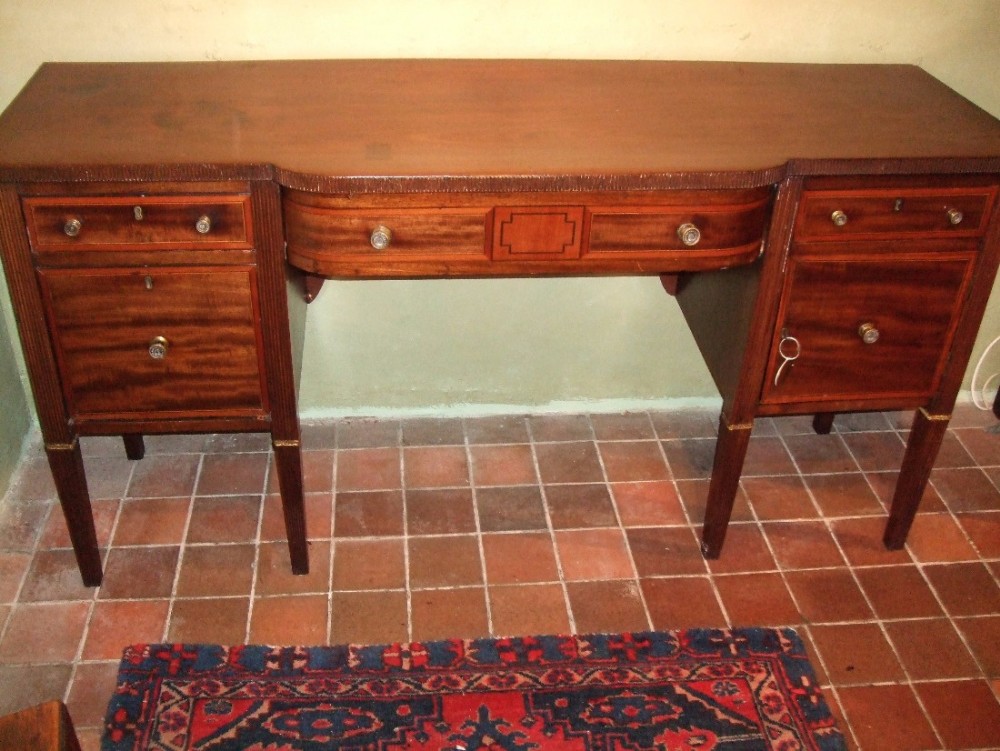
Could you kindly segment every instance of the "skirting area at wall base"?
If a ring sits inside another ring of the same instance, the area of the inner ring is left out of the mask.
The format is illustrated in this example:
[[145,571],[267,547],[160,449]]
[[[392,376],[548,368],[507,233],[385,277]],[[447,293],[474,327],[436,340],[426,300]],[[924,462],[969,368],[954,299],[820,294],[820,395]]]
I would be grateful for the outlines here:
[[11,466],[0,466],[0,505],[5,500],[9,489],[14,487],[18,478],[25,467],[25,460],[30,452],[36,451],[41,444],[41,436],[38,424],[34,421],[22,439],[20,449]]
[[[370,406],[348,407],[316,407],[300,409],[300,418],[304,421],[368,417],[383,419],[403,419],[436,417],[453,418],[503,415],[562,414],[610,414],[630,412],[699,410],[718,412],[721,408],[721,399],[717,397],[685,397],[658,399],[586,399],[553,401],[545,404],[501,404],[457,403],[412,407],[384,407]],[[961,390],[958,396],[958,403],[975,403],[970,390]],[[994,392],[979,397],[991,406]]]
[[609,414],[630,412],[699,410],[718,411],[721,407],[721,400],[717,397],[689,397],[664,399],[633,399],[563,400],[540,404],[482,404],[478,403],[452,404],[412,407],[382,407],[370,406],[329,408],[323,407],[300,409],[300,419],[304,421],[366,417],[385,419],[405,419],[434,417],[453,418],[504,415],[565,414]]

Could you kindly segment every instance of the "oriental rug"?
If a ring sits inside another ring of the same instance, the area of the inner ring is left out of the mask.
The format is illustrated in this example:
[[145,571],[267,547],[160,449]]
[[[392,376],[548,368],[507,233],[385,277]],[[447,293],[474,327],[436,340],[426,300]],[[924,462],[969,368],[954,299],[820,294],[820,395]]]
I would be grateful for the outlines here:
[[124,652],[115,693],[108,707],[102,751],[168,750],[298,751],[302,749],[489,751],[632,751],[690,749],[728,751],[808,749],[830,751],[846,748],[818,686],[799,637],[790,629],[703,630],[671,632],[456,640],[374,646],[285,647],[162,644],[131,646]]

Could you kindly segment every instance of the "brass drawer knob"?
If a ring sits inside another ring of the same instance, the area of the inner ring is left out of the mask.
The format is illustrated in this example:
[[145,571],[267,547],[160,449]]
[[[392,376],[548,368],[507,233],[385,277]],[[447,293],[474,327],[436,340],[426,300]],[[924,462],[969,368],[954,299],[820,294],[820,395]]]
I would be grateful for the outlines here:
[[960,210],[953,208],[947,209],[947,214],[949,221],[951,225],[956,225],[960,224],[963,220],[964,216]]
[[82,221],[76,217],[65,222],[63,229],[65,235],[69,237],[74,237],[78,236],[82,228]]
[[195,228],[198,233],[203,234],[209,234],[212,225],[210,217],[206,215],[202,215],[195,223]]
[[682,243],[688,247],[692,247],[698,244],[701,238],[701,231],[695,224],[688,222],[680,225],[677,229],[677,235]]
[[390,229],[383,225],[379,225],[372,230],[370,237],[370,243],[373,248],[377,250],[384,250],[389,247],[392,241],[392,233]]
[[859,326],[858,333],[860,337],[865,344],[874,344],[880,337],[880,332],[872,322],[865,322]]
[[152,339],[148,347],[148,352],[151,359],[158,360],[162,360],[166,358],[169,347],[169,342],[164,336],[158,336]]
[[831,215],[831,220],[835,226],[840,227],[846,225],[848,221],[848,217],[844,211],[840,210],[835,210]]

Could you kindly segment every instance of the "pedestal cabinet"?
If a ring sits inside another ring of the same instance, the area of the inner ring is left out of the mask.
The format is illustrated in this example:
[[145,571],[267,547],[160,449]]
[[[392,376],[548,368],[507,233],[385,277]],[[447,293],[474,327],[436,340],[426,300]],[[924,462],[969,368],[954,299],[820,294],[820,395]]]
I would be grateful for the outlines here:
[[78,440],[78,435],[121,434],[128,457],[137,460],[144,456],[143,434],[209,431],[256,431],[272,433],[293,569],[299,574],[308,570],[291,342],[302,337],[290,328],[275,186],[270,183],[177,181],[153,184],[91,183],[31,183],[7,190],[7,271],[18,312],[22,339],[36,394],[49,394],[38,405],[46,448],[85,584],[100,584],[102,571]]
[[129,457],[140,458],[146,432],[258,431],[271,433],[294,571],[308,568],[295,392],[305,303],[319,294],[324,280],[626,274],[658,275],[677,300],[723,399],[703,536],[704,555],[719,556],[756,417],[815,413],[817,431],[828,432],[838,411],[916,409],[884,539],[891,548],[903,545],[955,402],[1000,261],[1000,123],[916,67],[902,66],[586,61],[358,60],[151,64],[52,64],[43,66],[0,119],[0,245],[45,444],[85,583],[100,583],[101,568],[78,441],[79,435],[122,434]]

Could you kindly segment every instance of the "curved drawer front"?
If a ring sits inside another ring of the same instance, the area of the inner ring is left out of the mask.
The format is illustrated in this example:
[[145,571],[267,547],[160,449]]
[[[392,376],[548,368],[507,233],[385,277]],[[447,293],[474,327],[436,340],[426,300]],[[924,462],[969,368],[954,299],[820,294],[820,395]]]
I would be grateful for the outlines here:
[[30,243],[37,252],[70,251],[76,249],[101,250],[144,250],[186,247],[250,248],[253,244],[248,195],[204,196],[162,196],[149,196],[57,198],[40,197],[23,199]]
[[288,260],[301,269],[326,276],[355,277],[513,275],[536,274],[659,273],[724,267],[753,261],[759,254],[771,204],[771,187],[746,190],[678,191],[621,194],[571,193],[373,196],[355,197],[324,195],[288,190],[283,194]]
[[255,267],[149,268],[112,268],[88,270],[49,269],[38,272],[68,405],[76,419],[218,416],[261,416],[267,409],[262,373],[256,297],[256,271]]
[[[614,206],[593,208],[590,213],[590,230],[588,254],[593,256],[626,255],[632,258],[654,259],[666,252],[688,253],[706,258],[740,256],[748,252],[755,254],[760,248],[769,211],[769,195],[746,203],[714,205],[706,204],[655,206]],[[684,234],[690,227],[697,231],[697,235]],[[691,245],[684,242],[697,236],[697,241]]]
[[981,237],[988,223],[990,207],[996,191],[988,186],[950,189],[921,189],[905,188],[899,189],[827,191],[805,191],[797,218],[795,232],[798,239],[824,241],[850,239],[906,237],[918,236],[929,239],[955,237]]
[[342,209],[319,207],[287,200],[284,206],[289,259],[295,264],[312,271],[329,274],[329,269],[375,269],[379,265],[466,261],[483,263],[487,260],[485,228],[487,209],[421,209],[403,210],[395,208],[378,209],[374,208]]

